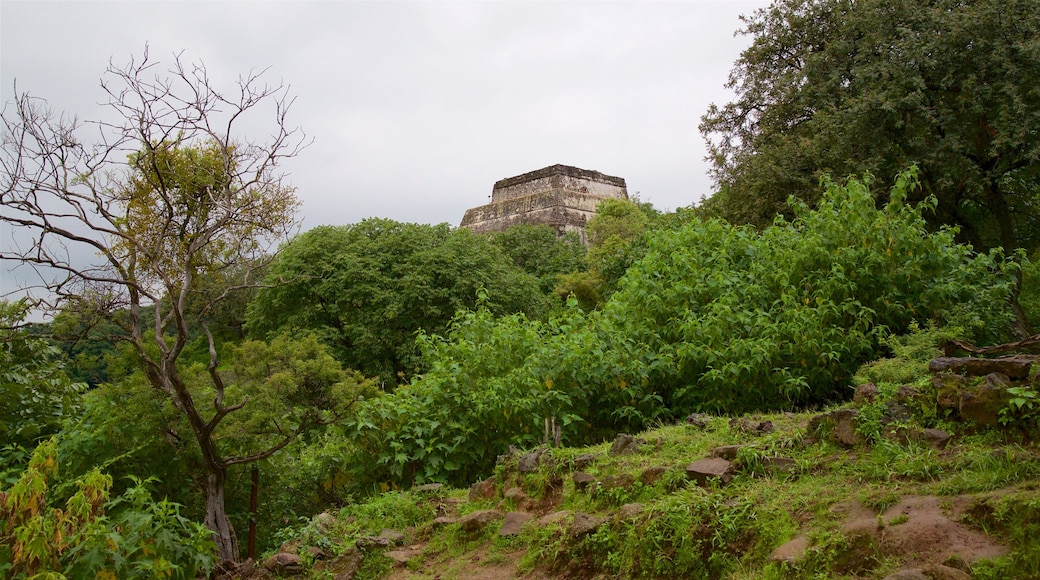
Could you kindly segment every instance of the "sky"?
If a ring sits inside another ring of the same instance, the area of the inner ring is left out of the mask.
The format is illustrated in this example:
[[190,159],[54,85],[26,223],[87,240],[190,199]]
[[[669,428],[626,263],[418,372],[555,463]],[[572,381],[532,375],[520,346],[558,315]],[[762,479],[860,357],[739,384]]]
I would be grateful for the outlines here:
[[[267,1],[201,2],[21,2],[2,0],[0,4],[0,100],[7,104],[16,88],[47,100],[52,108],[89,119],[102,115],[100,79],[110,62],[121,66],[148,49],[151,58],[166,66],[178,52],[186,62],[203,62],[219,87],[230,87],[240,75],[267,68],[264,79],[287,84],[296,99],[288,120],[313,138],[313,144],[285,166],[301,200],[302,227],[348,224],[373,216],[411,222],[459,224],[466,209],[488,203],[494,181],[559,163],[625,178],[629,192],[665,211],[692,204],[712,192],[704,141],[696,126],[711,103],[724,104],[733,96],[724,86],[731,68],[751,38],[734,34],[742,26],[739,18],[769,4],[761,1],[609,2],[283,2]],[[3,266],[0,285],[9,287],[11,273]],[[12,232],[0,232],[1,244]]]

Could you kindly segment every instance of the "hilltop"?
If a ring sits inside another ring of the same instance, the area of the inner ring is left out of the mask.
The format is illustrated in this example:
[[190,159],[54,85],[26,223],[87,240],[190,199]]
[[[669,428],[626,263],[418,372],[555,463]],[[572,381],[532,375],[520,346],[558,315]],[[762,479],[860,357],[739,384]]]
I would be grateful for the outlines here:
[[[493,475],[465,490],[435,484],[387,493],[315,518],[265,563],[277,571],[319,578],[611,578],[616,577],[703,578],[1040,578],[1040,451],[1034,439],[1036,424],[1032,398],[1017,398],[1023,385],[1038,380],[1032,356],[977,363],[983,359],[935,359],[930,372],[907,384],[861,384],[852,403],[816,411],[724,417],[694,414],[679,424],[662,426],[590,447],[539,447],[501,455]],[[892,373],[889,360],[866,367],[864,375]],[[258,576],[273,575],[258,565]]]

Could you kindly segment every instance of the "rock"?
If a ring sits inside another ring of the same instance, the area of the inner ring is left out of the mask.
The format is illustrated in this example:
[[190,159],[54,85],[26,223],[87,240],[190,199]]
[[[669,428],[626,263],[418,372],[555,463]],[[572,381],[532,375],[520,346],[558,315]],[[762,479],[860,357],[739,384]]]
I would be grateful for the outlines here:
[[791,564],[798,563],[804,559],[809,542],[807,537],[803,535],[794,538],[778,547],[769,555],[768,560],[772,562],[785,562]]
[[403,533],[390,529],[382,529],[379,538],[385,538],[389,541],[390,545],[400,545],[406,542],[406,537]]
[[572,512],[565,510],[560,511],[548,514],[538,519],[536,523],[539,527],[546,527],[550,525],[557,524],[566,521],[570,516]]
[[901,385],[898,389],[894,397],[896,401],[904,404],[919,401],[922,399],[922,393],[915,387],[911,385]]
[[326,553],[319,547],[315,546],[312,546],[307,548],[306,552],[312,561],[316,561],[325,560],[327,557]]
[[639,481],[645,486],[653,486],[667,470],[667,468],[662,466],[654,466],[646,469],[639,475]]
[[621,432],[616,438],[610,449],[610,455],[614,456],[632,454],[639,452],[640,448],[646,441]]
[[914,428],[886,426],[883,432],[883,437],[888,440],[897,442],[901,444],[906,445],[912,442],[925,444],[935,449],[944,449],[951,438],[950,434],[938,429],[918,429]]
[[854,404],[861,405],[872,402],[877,398],[879,393],[876,385],[872,383],[865,383],[857,386],[854,393],[853,400]]
[[266,569],[279,576],[291,576],[303,574],[302,560],[298,555],[284,552],[280,552],[273,555],[266,560],[264,566]]
[[939,373],[947,371],[968,376],[983,376],[993,373],[1001,373],[1012,379],[1019,380],[1028,378],[1032,362],[1030,358],[1018,356],[991,359],[968,357],[940,357],[932,360],[929,364],[929,370],[934,373]]
[[905,405],[896,401],[888,401],[885,406],[886,408],[884,415],[881,419],[882,423],[897,422],[907,422],[912,419],[912,415]]
[[443,488],[443,484],[437,483],[431,483],[422,485],[412,488],[412,492],[423,494],[429,494],[441,491]]
[[538,470],[542,460],[542,456],[546,453],[546,448],[542,447],[539,447],[523,455],[518,462],[518,470],[522,473],[530,473]]
[[712,417],[708,415],[697,413],[692,413],[686,417],[685,422],[690,425],[700,428],[706,428],[710,424]]
[[794,459],[785,457],[763,457],[762,460],[763,465],[767,471],[774,472],[784,472],[791,473],[796,472],[798,468],[797,463]]
[[997,425],[999,418],[999,413],[1010,401],[1011,397],[1006,388],[1012,384],[1005,374],[994,373],[987,376],[981,384],[972,384],[966,379],[957,375],[938,375],[933,380],[937,390],[936,403],[940,408],[954,410],[960,418],[967,419],[983,425]]
[[587,491],[589,487],[594,485],[596,482],[596,478],[591,475],[584,472],[577,472],[572,475],[572,480],[577,491]]
[[815,416],[809,421],[808,432],[817,435],[826,435],[839,444],[845,447],[852,447],[861,443],[862,439],[856,429],[858,425],[858,411],[853,409],[839,409],[822,415]]
[[972,576],[968,573],[962,570],[953,567],[937,564],[933,564],[922,569],[921,571],[932,580],[971,580]]
[[629,474],[621,474],[616,476],[604,476],[601,481],[602,489],[613,489],[618,488],[629,489],[635,484],[635,477]]
[[384,547],[388,547],[392,544],[389,538],[381,536],[360,536],[355,542],[355,546],[360,549],[367,550],[371,548]]
[[742,417],[731,419],[729,424],[731,429],[745,433],[759,435],[773,432],[774,427],[771,421],[753,421]]
[[418,554],[417,552],[409,549],[403,549],[399,550],[394,550],[386,551],[383,555],[394,561],[398,565],[404,565]]
[[699,485],[703,486],[708,484],[711,479],[717,478],[723,483],[728,482],[731,478],[731,462],[721,458],[709,458],[696,461],[688,465],[686,469],[687,477],[693,480]]
[[729,460],[735,460],[740,450],[744,446],[738,445],[726,445],[712,449],[710,453],[711,457],[717,457]]
[[918,569],[913,569],[911,570],[902,570],[886,576],[883,580],[931,580],[930,578]]
[[504,518],[504,514],[496,510],[481,510],[468,514],[457,521],[462,530],[469,532],[477,531],[482,529],[493,522]]
[[519,534],[523,527],[533,516],[524,512],[508,512],[505,515],[499,534],[502,537],[507,537]]
[[334,580],[351,580],[355,577],[364,557],[362,552],[357,547],[351,547],[329,562],[319,562],[315,567],[316,571],[326,573],[323,578],[331,576]]
[[514,502],[518,504],[528,498],[522,489],[518,487],[511,487],[503,492],[503,498],[510,501]]
[[326,511],[315,516],[314,520],[318,530],[324,533],[329,531],[336,525],[337,521],[335,517]]
[[494,476],[487,479],[475,483],[470,487],[469,498],[470,502],[476,502],[482,500],[491,499],[497,496],[497,486]]
[[573,538],[577,539],[594,533],[606,521],[602,518],[583,513],[575,513],[573,518],[567,529],[567,533]]
[[581,454],[573,459],[572,462],[573,468],[577,470],[581,470],[585,468],[596,460],[597,456],[593,454]]
[[436,526],[444,526],[454,524],[458,522],[458,519],[452,517],[442,516],[434,519],[432,523]]
[[249,558],[237,566],[237,575],[242,578],[248,578],[252,576],[256,573],[256,564],[253,558]]
[[618,517],[623,520],[631,520],[635,519],[642,514],[645,508],[644,504],[640,503],[630,503],[620,506],[618,513]]

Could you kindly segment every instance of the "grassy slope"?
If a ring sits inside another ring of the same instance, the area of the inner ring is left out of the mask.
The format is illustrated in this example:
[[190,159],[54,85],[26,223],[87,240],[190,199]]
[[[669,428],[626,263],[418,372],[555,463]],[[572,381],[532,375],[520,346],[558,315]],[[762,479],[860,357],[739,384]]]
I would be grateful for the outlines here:
[[[647,442],[635,454],[612,456],[609,443],[585,449],[553,448],[533,472],[519,473],[518,454],[500,463],[489,498],[472,498],[466,489],[386,494],[343,510],[336,519],[302,530],[298,548],[321,545],[331,561],[315,566],[312,577],[329,577],[344,566],[345,556],[333,559],[363,536],[391,527],[407,534],[401,546],[366,549],[358,577],[425,578],[599,577],[768,578],[883,577],[901,569],[917,568],[933,576],[957,567],[977,578],[1040,578],[1040,450],[1033,444],[1011,442],[1012,434],[996,429],[980,429],[966,423],[939,423],[954,437],[944,450],[880,440],[844,448],[827,436],[807,433],[811,413],[754,416],[773,425],[772,433],[745,432],[727,418],[713,417],[704,428],[690,425],[663,426],[639,435]],[[715,447],[740,444],[731,481],[698,486],[687,478],[686,465],[711,455]],[[434,523],[439,514],[455,519],[483,509],[527,512],[532,518],[517,536],[500,537],[500,519],[474,532],[464,532],[459,523]],[[579,512],[601,522],[594,532],[576,536],[572,523]],[[770,554],[793,538],[804,541],[805,549],[793,549],[786,562]],[[795,460],[791,471],[769,469],[763,459],[775,455]],[[580,492],[573,479],[580,470],[596,481]],[[640,478],[652,467],[663,468],[654,481],[644,484]],[[542,516],[561,512],[554,523],[538,522]],[[591,453],[591,463],[578,470],[574,464]]]

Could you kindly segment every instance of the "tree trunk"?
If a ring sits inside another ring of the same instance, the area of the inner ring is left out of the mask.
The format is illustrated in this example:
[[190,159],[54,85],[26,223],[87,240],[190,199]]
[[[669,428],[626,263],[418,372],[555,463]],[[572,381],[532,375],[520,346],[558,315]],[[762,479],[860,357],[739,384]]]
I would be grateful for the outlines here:
[[207,479],[206,494],[206,511],[205,526],[213,532],[213,538],[217,546],[217,555],[221,562],[237,562],[239,558],[237,538],[225,511],[224,491],[226,479],[226,468],[220,468],[210,472]]

